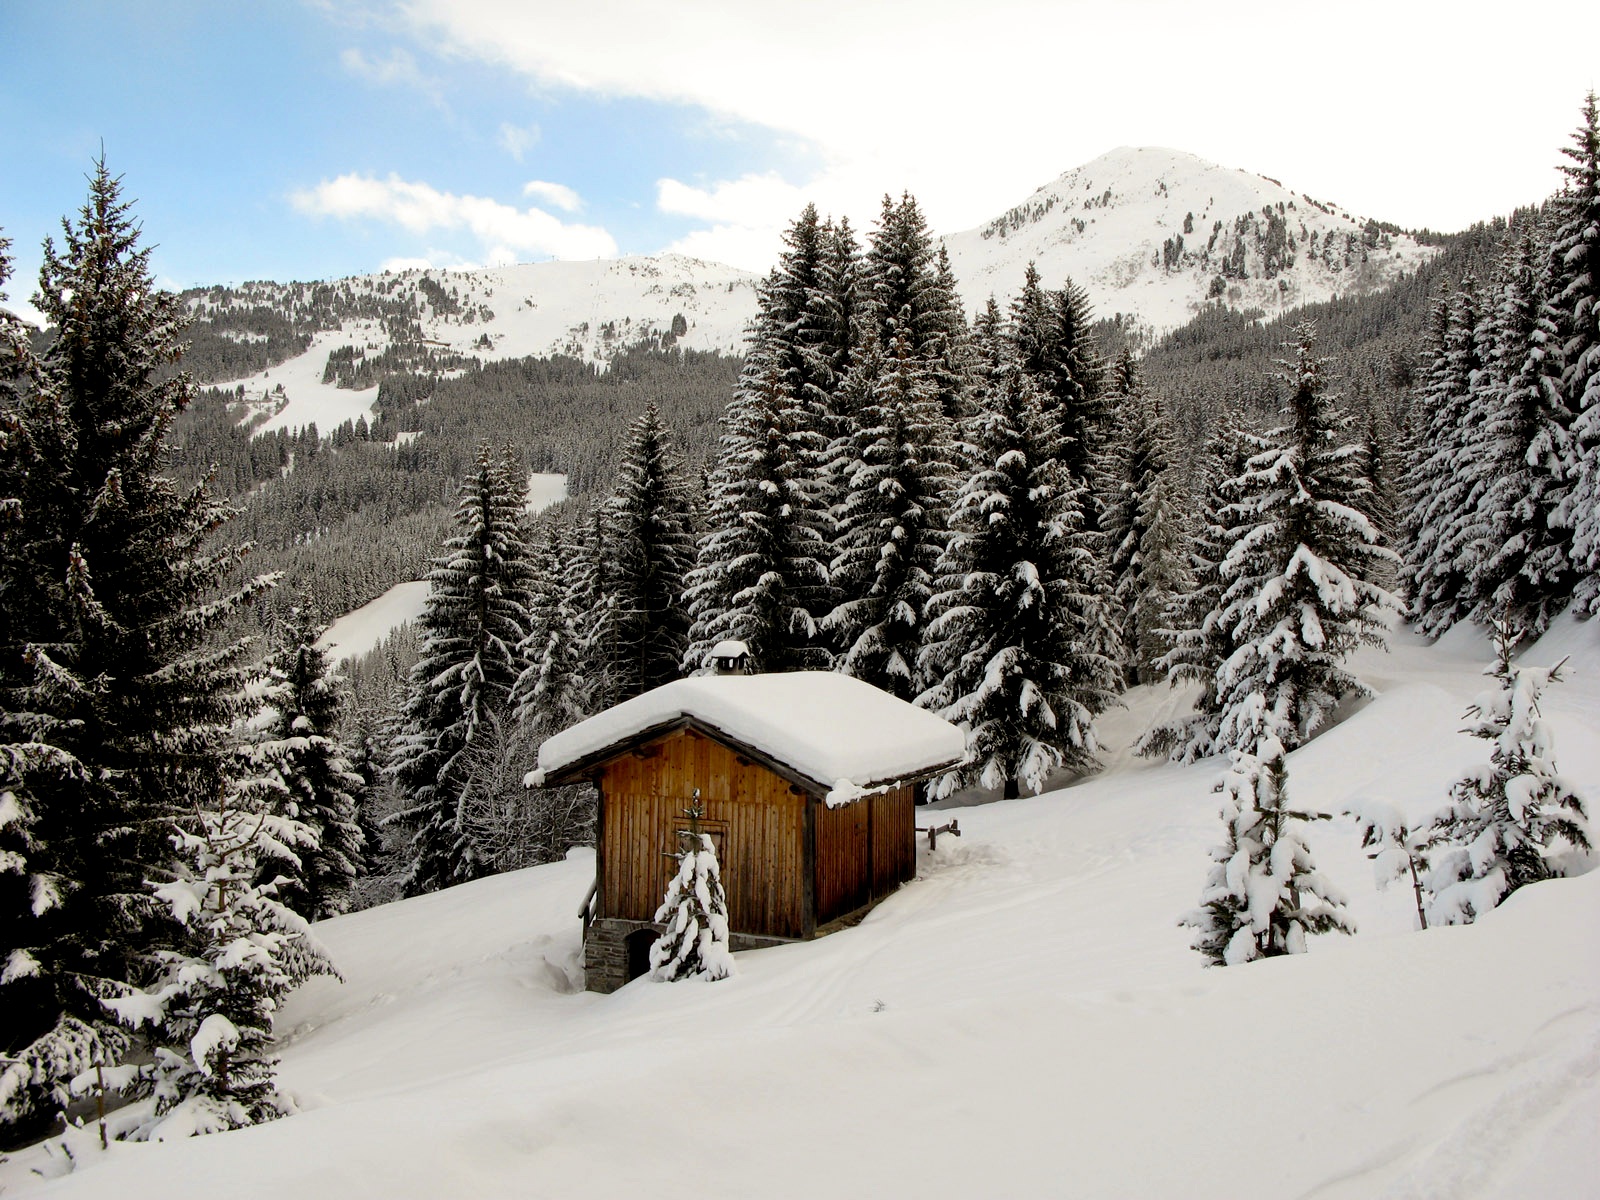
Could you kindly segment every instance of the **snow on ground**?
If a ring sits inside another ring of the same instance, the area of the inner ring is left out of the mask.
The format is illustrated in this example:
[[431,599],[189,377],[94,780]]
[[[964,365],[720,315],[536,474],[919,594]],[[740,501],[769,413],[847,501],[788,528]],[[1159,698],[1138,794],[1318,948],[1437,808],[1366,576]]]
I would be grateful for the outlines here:
[[[371,651],[403,623],[416,620],[425,608],[430,585],[424,580],[399,583],[372,601],[332,622],[318,643],[327,653],[331,664],[348,658],[358,658]],[[527,513],[535,514],[566,498],[566,474],[535,473],[530,476]]]
[[263,434],[280,429],[295,429],[314,423],[325,437],[343,423],[363,416],[371,420],[378,390],[376,386],[361,390],[344,389],[322,381],[330,351],[346,345],[384,345],[388,341],[380,330],[359,325],[315,334],[308,351],[251,377],[214,384],[227,390],[243,385],[247,402],[254,411],[265,411],[273,414],[254,431]]
[[[996,221],[943,238],[968,314],[979,312],[991,294],[1004,306],[1020,289],[1027,263],[1036,262],[1045,287],[1060,287],[1068,277],[1087,290],[1097,315],[1130,314],[1158,332],[1184,324],[1205,304],[1220,298],[1236,309],[1259,308],[1270,316],[1343,293],[1369,289],[1425,263],[1436,251],[1400,234],[1362,249],[1363,260],[1336,269],[1313,254],[1312,233],[1335,240],[1342,252],[1347,236],[1361,240],[1367,222],[1331,205],[1294,192],[1269,177],[1220,166],[1188,153],[1157,147],[1120,147],[1060,176]],[[1294,247],[1284,248],[1292,262],[1268,272],[1253,245],[1247,259],[1251,278],[1227,280],[1220,296],[1211,292],[1240,220],[1252,225],[1279,206]],[[1181,239],[1185,253],[1180,262],[1164,263],[1163,245]]]
[[[1527,888],[1472,927],[1413,932],[1409,893],[1375,891],[1350,821],[1319,823],[1311,839],[1319,861],[1351,895],[1358,936],[1315,940],[1308,956],[1206,970],[1174,921],[1196,901],[1217,822],[1214,761],[1187,768],[1125,759],[1118,748],[1173,701],[1148,687],[1102,724],[1114,766],[1099,777],[1028,799],[962,806],[962,837],[919,849],[919,875],[855,927],[818,941],[737,955],[739,976],[718,984],[636,982],[610,997],[580,991],[578,906],[593,872],[593,854],[327,922],[318,927],[346,979],[308,984],[282,1013],[283,1081],[302,1098],[302,1115],[252,1130],[160,1146],[122,1146],[54,1183],[27,1177],[34,1153],[0,1169],[6,1195],[157,1197],[679,1196],[1357,1198],[1592,1196],[1600,1167],[1600,872]],[[1431,648],[1401,634],[1391,656],[1363,652],[1357,666],[1382,694],[1289,758],[1289,792],[1298,805],[1335,810],[1356,794],[1380,794],[1415,813],[1437,806],[1454,771],[1480,759],[1482,743],[1457,733],[1465,705],[1483,687],[1488,645],[1466,630]],[[1570,656],[1569,679],[1546,693],[1561,768],[1600,804],[1600,623],[1562,623],[1523,657],[1533,664]]]
[[421,615],[429,594],[429,583],[425,580],[397,584],[369,603],[339,618],[330,625],[317,644],[326,651],[330,664],[348,658],[359,658],[372,650],[404,622],[416,620]]
[[567,495],[567,478],[566,474],[548,473],[531,473],[528,482],[528,497],[525,507],[526,512],[531,515],[536,514],[566,499]]

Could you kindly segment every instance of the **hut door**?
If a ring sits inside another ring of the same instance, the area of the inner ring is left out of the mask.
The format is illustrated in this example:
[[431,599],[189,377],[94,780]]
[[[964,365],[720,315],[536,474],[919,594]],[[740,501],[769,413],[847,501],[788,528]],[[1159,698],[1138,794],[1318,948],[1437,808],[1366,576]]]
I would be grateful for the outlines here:
[[651,927],[644,927],[636,930],[626,936],[625,942],[627,957],[627,981],[631,981],[650,972],[650,951],[659,934]]

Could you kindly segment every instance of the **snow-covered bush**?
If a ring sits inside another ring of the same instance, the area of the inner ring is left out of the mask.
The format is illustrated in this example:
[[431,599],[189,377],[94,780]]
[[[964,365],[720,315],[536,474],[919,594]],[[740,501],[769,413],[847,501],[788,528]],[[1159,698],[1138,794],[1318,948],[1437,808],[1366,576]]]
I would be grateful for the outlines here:
[[1487,672],[1499,686],[1480,695],[1468,711],[1467,733],[1491,742],[1490,762],[1469,770],[1451,787],[1451,802],[1434,816],[1426,841],[1430,867],[1425,885],[1431,893],[1428,916],[1432,924],[1467,924],[1521,886],[1563,873],[1551,860],[1563,847],[1590,848],[1585,808],[1574,787],[1555,770],[1553,734],[1539,712],[1539,697],[1548,684],[1558,681],[1564,661],[1549,668],[1523,667],[1512,663],[1513,631],[1504,619],[1495,628],[1496,661]]
[[653,920],[667,927],[651,948],[651,978],[662,981],[677,981],[697,974],[712,982],[735,974],[731,955],[726,897],[720,878],[720,868],[711,838],[698,829],[702,811],[698,798],[686,812],[692,829],[679,834],[682,848],[676,856],[680,865]]
[[273,1015],[291,989],[312,975],[336,973],[304,920],[276,898],[276,882],[259,883],[262,863],[295,858],[293,849],[314,846],[314,834],[301,823],[273,813],[245,789],[233,788],[213,810],[196,813],[173,834],[179,860],[176,877],[152,889],[178,927],[172,946],[157,953],[164,972],[154,984],[104,1002],[122,1023],[136,1030],[147,1029],[154,1061],[139,1069],[128,1090],[145,1101],[138,1120],[124,1122],[123,1135],[134,1140],[166,1140],[259,1124],[294,1110],[290,1100],[278,1092],[274,1077],[275,1059],[268,1053]]
[[1253,696],[1244,711],[1253,729],[1252,749],[1233,749],[1231,766],[1216,785],[1223,798],[1224,842],[1211,850],[1212,862],[1198,907],[1181,917],[1179,924],[1196,930],[1193,947],[1207,957],[1211,965],[1229,965],[1269,956],[1305,952],[1307,934],[1355,931],[1344,912],[1345,898],[1315,867],[1304,833],[1304,822],[1326,816],[1287,808],[1285,750],[1263,696]]
[[1382,890],[1403,877],[1408,879],[1414,895],[1420,929],[1428,928],[1425,903],[1426,895],[1427,861],[1426,847],[1430,827],[1409,824],[1397,808],[1381,801],[1363,798],[1345,811],[1358,822],[1363,846],[1373,864],[1376,885]]

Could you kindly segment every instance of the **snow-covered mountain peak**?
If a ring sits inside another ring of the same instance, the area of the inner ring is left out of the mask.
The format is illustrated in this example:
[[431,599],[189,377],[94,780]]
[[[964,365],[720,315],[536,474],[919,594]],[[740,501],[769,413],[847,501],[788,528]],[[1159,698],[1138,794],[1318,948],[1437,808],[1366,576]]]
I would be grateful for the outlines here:
[[1059,286],[1068,276],[1087,289],[1100,314],[1126,313],[1157,329],[1183,324],[1208,300],[1273,313],[1340,294],[1383,286],[1433,253],[1391,225],[1358,218],[1336,205],[1290,190],[1270,177],[1218,165],[1184,151],[1155,147],[1119,147],[1057,178],[993,221],[945,239],[969,311],[983,304],[991,293],[1003,301],[1018,289],[1028,262],[1036,261],[1046,286]]

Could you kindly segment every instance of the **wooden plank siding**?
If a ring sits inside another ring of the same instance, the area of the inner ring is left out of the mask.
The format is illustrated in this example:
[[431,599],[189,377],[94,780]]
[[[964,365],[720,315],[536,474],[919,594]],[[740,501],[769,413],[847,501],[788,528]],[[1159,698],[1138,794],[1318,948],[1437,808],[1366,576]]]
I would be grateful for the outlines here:
[[870,811],[868,804],[859,802],[834,808],[818,802],[815,817],[816,923],[821,925],[867,904],[871,900],[872,880],[870,871],[868,830]]
[[600,915],[648,922],[661,902],[675,862],[666,855],[677,848],[676,831],[688,827],[683,814],[699,787],[708,831],[720,842],[722,879],[728,897],[730,926],[734,932],[789,938],[805,937],[803,819],[806,801],[786,780],[691,729],[682,729],[604,764],[598,782],[603,795]]
[[864,803],[871,806],[870,818],[872,891],[874,900],[881,898],[900,885],[914,878],[916,869],[915,828],[915,785],[905,784],[890,791],[868,798]]

